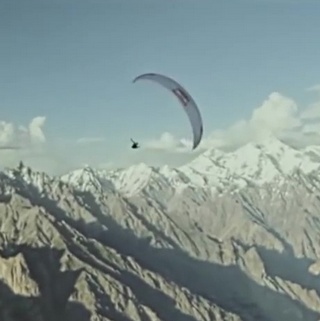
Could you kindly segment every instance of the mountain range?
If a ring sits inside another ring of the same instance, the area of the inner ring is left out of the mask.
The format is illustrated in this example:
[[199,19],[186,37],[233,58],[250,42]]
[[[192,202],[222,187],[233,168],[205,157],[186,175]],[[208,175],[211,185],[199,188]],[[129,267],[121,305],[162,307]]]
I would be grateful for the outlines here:
[[116,170],[99,170],[89,167],[79,169],[62,176],[51,176],[27,167],[22,162],[18,167],[0,172],[0,233],[1,237],[0,270],[0,319],[4,321],[31,320],[50,320],[175,321],[315,321],[320,320],[320,174],[320,146],[310,146],[304,149],[296,149],[273,137],[259,143],[249,143],[232,152],[225,152],[214,149],[208,150],[189,163],[176,168],[149,166],[143,163]]

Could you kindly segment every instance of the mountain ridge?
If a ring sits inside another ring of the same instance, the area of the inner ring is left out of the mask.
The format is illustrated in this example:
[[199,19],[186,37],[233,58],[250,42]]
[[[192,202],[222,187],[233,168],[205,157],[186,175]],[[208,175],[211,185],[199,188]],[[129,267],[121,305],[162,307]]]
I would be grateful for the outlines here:
[[[278,170],[266,180],[256,175],[259,165],[270,167],[272,163],[265,153],[258,152],[270,145],[270,139],[268,145],[248,145],[237,154],[208,151],[203,154],[213,169],[209,176],[189,168],[150,167],[145,164],[127,169],[111,171],[100,171],[87,167],[62,177],[54,177],[31,169],[23,165],[0,173],[0,234],[7,235],[4,245],[10,258],[0,253],[4,268],[0,269],[0,278],[16,293],[40,293],[43,301],[32,301],[38,314],[43,310],[43,304],[54,306],[50,292],[41,293],[36,288],[39,282],[54,282],[61,271],[81,271],[71,288],[63,290],[70,296],[63,302],[75,302],[86,310],[83,320],[142,321],[257,321],[318,321],[320,317],[320,284],[316,276],[320,252],[320,180],[318,173],[317,150],[311,157],[308,153],[316,148],[299,151],[277,142],[277,146],[270,146],[278,166],[293,159],[295,164],[289,163],[287,171]],[[25,267],[29,253],[40,253],[44,247],[53,259],[50,264],[61,267],[47,278],[44,271],[50,269],[44,255],[36,254],[34,282],[30,281],[31,275]],[[263,162],[250,162],[249,171],[241,172],[241,167],[231,168],[235,161],[245,161],[250,150],[255,150],[257,155],[263,155]],[[14,272],[20,282],[21,291],[16,287],[19,282],[11,277],[13,263],[19,268]],[[61,309],[61,316],[76,317],[77,313]],[[44,320],[30,312],[29,320]],[[3,321],[19,321],[3,317]],[[220,170],[228,167],[235,171]],[[129,178],[134,181],[124,185]],[[290,157],[298,153],[301,157]]]
[[[281,181],[300,171],[305,175],[314,174],[320,167],[320,148],[316,146],[310,146],[301,150],[290,147],[277,139],[269,137],[266,141],[255,143],[249,143],[232,152],[225,152],[214,149],[206,151],[189,163],[176,168],[172,168],[166,165],[159,167],[149,166],[144,163],[132,165],[127,168],[107,171],[91,169],[91,175],[95,175],[96,185],[107,185],[109,189],[120,191],[129,196],[138,193],[149,184],[159,185],[182,190],[186,187],[202,188],[209,187],[212,191],[231,188],[238,190],[251,184],[259,186],[277,179]],[[61,176],[61,180],[76,185],[82,185],[91,180],[83,168]]]

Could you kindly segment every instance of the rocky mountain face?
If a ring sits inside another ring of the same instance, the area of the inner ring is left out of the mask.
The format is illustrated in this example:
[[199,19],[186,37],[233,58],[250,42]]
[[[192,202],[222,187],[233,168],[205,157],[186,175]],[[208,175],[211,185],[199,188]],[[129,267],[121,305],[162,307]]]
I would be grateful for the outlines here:
[[149,321],[320,321],[320,183],[320,147],[313,146],[297,151],[272,137],[261,144],[249,144],[231,153],[209,150],[188,164],[178,168],[156,168],[141,164],[113,171],[100,171],[87,167],[70,173],[62,177],[51,177],[23,166],[0,173],[0,321],[72,320]]

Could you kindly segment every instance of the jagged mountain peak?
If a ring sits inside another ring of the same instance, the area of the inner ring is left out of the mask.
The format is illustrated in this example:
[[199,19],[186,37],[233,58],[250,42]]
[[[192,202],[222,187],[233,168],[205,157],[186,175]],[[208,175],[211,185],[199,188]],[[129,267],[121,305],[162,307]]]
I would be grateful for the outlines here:
[[113,191],[114,189],[112,182],[105,177],[98,171],[89,166],[85,166],[85,167],[75,170],[69,173],[64,175],[60,178],[62,182],[68,183],[82,190],[87,191]]
[[30,167],[23,164],[21,161],[16,168],[6,168],[3,172],[4,175],[12,181],[12,186],[14,187],[18,184],[35,187],[39,192],[43,192],[47,188],[51,188],[51,183],[58,183],[59,179],[51,176],[44,172],[34,170]]
[[286,141],[282,139],[278,137],[277,137],[271,133],[262,136],[252,137],[252,141],[247,144],[251,145],[249,144],[256,145],[260,145],[262,146],[274,148],[275,147],[282,147],[286,148],[289,147],[288,143],[284,142]]
[[[102,193],[107,192],[120,192],[128,196],[132,196],[148,189],[150,193],[157,193],[158,188],[172,190],[181,191],[188,187],[195,188],[233,189],[241,189],[249,184],[260,185],[266,183],[270,183],[274,180],[279,181],[279,179],[283,181],[295,179],[294,173],[298,171],[303,175],[317,172],[320,167],[320,148],[313,146],[300,150],[293,148],[273,136],[266,137],[266,139],[249,143],[231,152],[227,152],[216,149],[207,150],[189,163],[177,168],[166,166],[158,167],[150,166],[143,162],[121,169],[107,171],[94,169],[88,165],[73,171],[57,179],[65,183],[82,190]],[[40,190],[54,179],[44,173],[36,172],[22,164],[16,169],[8,170],[8,174],[12,179],[18,177],[29,184],[33,184]]]
[[251,142],[248,143],[243,146],[239,147],[237,151],[245,150],[248,151],[257,149],[269,154],[274,155],[274,156],[280,152],[292,151],[296,149],[292,147],[287,144],[283,141],[272,135],[270,135],[262,139],[256,139]]
[[[60,179],[68,186],[74,184],[77,188],[49,188],[59,180],[52,179],[43,197],[29,193],[17,193],[5,201],[0,197],[0,231],[19,236],[19,246],[0,255],[0,277],[13,289],[17,283],[27,295],[36,285],[30,281],[30,277],[44,283],[46,301],[31,300],[33,306],[38,306],[64,296],[63,304],[76,301],[90,314],[70,312],[69,318],[83,321],[100,320],[164,321],[168,320],[199,321],[217,320],[222,321],[278,320],[289,321],[317,320],[320,316],[320,288],[314,275],[315,261],[319,256],[319,234],[320,184],[316,184],[317,177],[314,171],[308,177],[300,171],[288,177],[291,184],[281,185],[277,183],[250,187],[235,193],[211,193],[215,185],[225,192],[231,184],[245,185],[248,179],[257,181],[255,169],[241,168],[241,164],[250,160],[243,150],[255,151],[256,164],[273,170],[283,157],[261,148],[247,145],[242,151],[207,153],[208,168],[203,172],[189,164],[179,168],[142,166],[132,166],[126,169],[106,172],[87,167],[75,171]],[[16,184],[26,191],[32,187],[24,181],[39,174],[30,169],[29,174],[17,171],[16,176],[0,175],[0,184]],[[0,316],[3,321],[14,320],[14,308],[10,319],[4,319],[7,312],[0,281]],[[54,248],[62,249],[64,256],[47,255],[37,250],[28,251],[31,243],[33,247],[45,246],[48,253],[55,252]],[[309,152],[295,150],[302,159],[309,159]],[[112,196],[107,184],[122,192]],[[17,280],[11,277],[17,271],[22,275]],[[87,189],[87,193],[77,193],[76,189]],[[106,197],[95,197],[97,192],[104,193]],[[28,320],[43,321],[31,315]],[[261,171],[261,178],[269,174]],[[81,276],[74,272],[82,270]],[[23,247],[24,251],[14,254]],[[58,289],[65,287],[64,293]],[[42,275],[44,281],[37,276]]]
[[290,146],[273,136],[269,136],[264,139],[249,143],[233,151],[228,152],[215,149],[209,149],[185,165],[175,168],[166,165],[161,167],[150,166],[143,162],[121,169],[107,171],[97,170],[87,166],[81,169],[76,170],[62,177],[63,181],[83,190],[108,191],[118,191],[128,196],[132,196],[146,190],[156,194],[158,189],[166,189],[180,192],[186,188],[209,188],[215,190],[242,189],[250,184],[257,185],[279,181],[293,180],[297,177],[293,174],[297,171],[304,175],[316,172],[320,167],[320,149],[315,146],[299,150]]
[[[250,180],[256,183],[261,183],[268,182],[277,177],[283,175],[289,175],[298,169],[307,174],[318,169],[320,165],[319,159],[315,160],[315,154],[320,155],[320,151],[314,148],[307,150],[299,150],[291,147],[273,136],[270,136],[265,139],[257,142],[251,142],[231,152],[222,152],[215,150],[210,150],[201,155],[189,164],[183,166],[183,169],[190,172],[190,169],[204,175],[213,175],[214,172],[217,176],[226,175]],[[312,149],[313,157],[309,154]]]

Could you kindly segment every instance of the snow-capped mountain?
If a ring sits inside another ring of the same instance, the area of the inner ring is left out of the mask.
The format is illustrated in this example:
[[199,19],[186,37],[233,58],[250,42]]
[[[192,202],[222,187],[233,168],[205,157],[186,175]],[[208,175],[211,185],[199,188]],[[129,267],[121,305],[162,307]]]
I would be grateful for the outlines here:
[[[275,138],[271,137],[259,144],[250,143],[234,151],[228,153],[213,149],[205,152],[191,162],[178,168],[170,168],[166,166],[156,168],[142,163],[125,169],[112,171],[96,171],[92,169],[82,169],[63,176],[62,180],[82,189],[94,180],[101,180],[110,187],[128,196],[132,196],[143,190],[154,187],[156,192],[162,189],[169,189],[173,192],[178,192],[188,187],[199,188],[208,188],[212,190],[225,191],[231,189],[240,189],[250,185],[260,186],[275,181],[282,182],[293,177],[296,173],[300,172],[306,175],[312,174],[317,176],[317,172],[320,167],[320,148],[316,146],[311,146],[303,150],[298,150],[288,146]],[[91,178],[86,174],[91,170]]]
[[248,144],[233,152],[209,150],[180,168],[162,167],[158,168],[141,164],[113,171],[101,171],[86,167],[60,177],[51,177],[23,166],[0,173],[0,230],[2,249],[0,253],[0,321],[21,320],[15,313],[18,304],[26,320],[63,320],[164,321],[258,321],[316,321],[320,319],[320,284],[318,276],[320,269],[320,179],[318,170],[320,165],[320,148],[311,146],[303,150],[297,150],[273,138],[257,144]]

